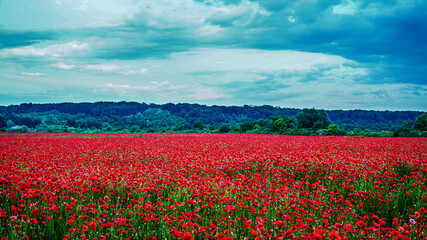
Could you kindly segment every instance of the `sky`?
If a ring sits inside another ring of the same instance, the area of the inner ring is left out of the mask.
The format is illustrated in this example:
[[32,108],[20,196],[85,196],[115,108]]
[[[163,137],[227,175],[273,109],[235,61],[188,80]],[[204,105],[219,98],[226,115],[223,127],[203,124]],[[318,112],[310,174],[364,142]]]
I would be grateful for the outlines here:
[[27,103],[118,101],[131,101],[151,103],[196,103],[210,105],[266,105],[299,108],[397,110],[427,110],[427,0],[147,0],[0,0],[0,105]]

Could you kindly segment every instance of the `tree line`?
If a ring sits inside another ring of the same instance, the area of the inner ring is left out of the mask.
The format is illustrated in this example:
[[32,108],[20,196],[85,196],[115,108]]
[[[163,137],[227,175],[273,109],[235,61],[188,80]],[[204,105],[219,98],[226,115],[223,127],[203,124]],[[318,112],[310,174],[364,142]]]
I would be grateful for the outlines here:
[[25,103],[20,105],[0,106],[0,131],[5,132],[160,132],[203,132],[236,133],[282,134],[295,135],[349,135],[372,136],[425,136],[426,114],[422,112],[410,111],[378,111],[356,110],[319,110],[312,108],[299,109],[275,107],[266,105],[262,106],[211,106],[183,103],[153,104],[130,102],[97,102],[95,103],[74,103],[40,104]]

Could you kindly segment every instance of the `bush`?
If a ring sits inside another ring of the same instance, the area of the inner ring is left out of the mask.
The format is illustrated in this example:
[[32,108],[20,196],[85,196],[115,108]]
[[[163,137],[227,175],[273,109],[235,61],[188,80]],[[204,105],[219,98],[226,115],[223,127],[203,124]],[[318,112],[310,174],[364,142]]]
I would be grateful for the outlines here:
[[224,124],[222,125],[221,125],[219,129],[219,133],[228,133],[230,131],[230,127],[228,125]]
[[338,125],[336,124],[332,124],[328,126],[327,134],[329,135],[344,136],[346,135],[346,131],[339,129]]
[[252,130],[254,128],[255,124],[254,122],[246,121],[242,123],[241,122],[239,132],[242,133],[246,133],[248,131]]

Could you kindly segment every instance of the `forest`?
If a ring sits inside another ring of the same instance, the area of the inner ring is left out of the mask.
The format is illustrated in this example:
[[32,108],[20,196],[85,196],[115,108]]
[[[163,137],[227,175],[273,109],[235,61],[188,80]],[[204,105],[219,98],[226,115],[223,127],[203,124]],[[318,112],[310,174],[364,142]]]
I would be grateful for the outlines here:
[[301,109],[277,107],[267,105],[259,106],[246,105],[242,106],[209,106],[197,104],[181,103],[176,104],[172,103],[163,104],[128,102],[97,102],[93,103],[61,103],[41,104],[25,103],[18,105],[0,106],[0,132],[67,132],[90,133],[107,132],[122,133],[187,132],[230,133],[276,134],[295,135],[338,135],[361,136],[409,136],[413,137],[426,136],[427,114],[419,111],[385,111],[363,110],[320,110],[312,108]]

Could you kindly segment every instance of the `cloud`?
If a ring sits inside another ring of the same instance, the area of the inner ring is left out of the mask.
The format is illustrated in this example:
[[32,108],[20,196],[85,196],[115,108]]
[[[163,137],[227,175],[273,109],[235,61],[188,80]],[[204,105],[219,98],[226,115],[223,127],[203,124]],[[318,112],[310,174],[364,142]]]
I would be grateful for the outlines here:
[[151,58],[160,59],[165,59],[169,58],[171,54],[188,51],[194,48],[217,46],[226,46],[229,39],[225,36],[229,32],[223,32],[222,24],[227,27],[234,25],[242,27],[253,24],[253,20],[259,15],[265,13],[258,5],[250,2],[246,2],[241,5],[230,7],[225,7],[222,5],[207,5],[193,2],[192,0],[186,0],[168,1],[163,0],[159,1],[141,1],[141,12],[121,26],[114,27],[113,30],[103,32],[104,40],[112,42],[94,52],[96,56],[105,59],[130,60]]
[[204,25],[200,27],[195,30],[195,33],[200,36],[207,36],[214,35],[223,30],[221,27],[208,24],[209,25]]
[[90,65],[80,66],[81,70],[100,71],[100,72],[109,73],[120,74],[125,75],[146,74],[148,71],[148,69],[143,67],[130,66],[122,65],[121,66],[114,64],[94,64]]
[[130,19],[140,11],[139,5],[141,1],[129,0],[63,0],[59,1],[55,0],[32,0],[30,1],[20,0],[14,1],[1,1],[2,13],[0,16],[0,21],[5,28],[10,29],[30,29],[34,30],[47,29],[72,29],[88,27],[95,27],[110,26],[122,24],[125,20]]
[[172,1],[166,0],[160,0],[152,1],[147,0],[143,1],[139,1],[140,13],[135,15],[134,19],[129,20],[128,23],[139,24],[143,23],[153,29],[162,29],[164,30],[180,28],[191,28],[195,25],[200,27],[203,22],[205,17],[210,14],[213,10],[217,8],[216,6],[208,6],[195,2],[192,0],[176,0]]
[[167,92],[171,93],[177,90],[186,88],[188,86],[176,86],[167,81],[161,82],[152,81],[148,83],[143,86],[135,86],[127,84],[117,84],[109,83],[100,88],[94,91],[101,92],[105,93],[113,90],[116,94],[121,95],[135,97],[140,96],[142,93],[147,92],[158,94],[163,94]]
[[52,67],[60,69],[64,69],[68,70],[76,68],[75,67],[75,65],[67,64],[60,62],[59,62],[55,64],[51,64]]
[[[122,7],[119,0],[103,0],[86,1],[82,0],[32,1],[3,1],[0,22],[5,23],[0,30],[0,64],[7,67],[0,69],[0,79],[19,82],[24,87],[30,80],[19,73],[48,73],[42,79],[45,87],[58,89],[67,85],[83,85],[88,88],[104,89],[106,96],[114,96],[118,99],[141,99],[189,101],[232,104],[255,104],[260,103],[286,105],[291,104],[303,106],[315,103],[319,106],[374,106],[367,101],[378,101],[385,106],[388,98],[390,107],[399,103],[405,106],[424,107],[425,90],[423,86],[427,85],[427,18],[424,13],[427,9],[427,1],[341,0],[316,1],[312,0],[172,0],[124,0]],[[101,92],[88,92],[101,97]],[[67,76],[62,72],[57,69],[67,70]],[[46,11],[34,11],[43,7]],[[106,83],[114,84],[107,88]]]
[[[305,107],[311,107],[331,109],[361,109],[393,110],[405,108],[412,106],[410,109],[425,109],[427,106],[419,101],[421,98],[425,98],[427,94],[427,88],[421,85],[407,84],[371,84],[367,85],[350,79],[329,79],[334,78],[334,74],[322,73],[305,73],[305,75],[295,76],[295,74],[288,74],[281,72],[275,73],[260,73],[253,75],[252,79],[244,81],[232,81],[226,84],[216,85],[225,95],[231,96],[229,102],[236,104],[249,104],[258,105],[265,104],[300,108]],[[309,82],[300,80],[306,76],[310,76],[314,78]]]
[[[298,51],[284,50],[270,50],[248,49],[224,49],[219,50],[214,48],[199,48],[189,52],[178,53],[171,56],[172,59],[177,59],[184,60],[190,65],[186,68],[194,67],[194,71],[190,73],[197,75],[209,74],[217,72],[234,71],[245,71],[249,72],[260,71],[276,71],[301,72],[310,71],[313,69],[323,69],[328,66],[335,67],[343,66],[343,70],[347,69],[348,70],[357,68],[362,69],[362,66],[346,66],[344,69],[344,65],[353,62],[340,56]],[[191,65],[192,62],[197,64]]]
[[231,95],[227,95],[218,90],[219,89],[207,88],[198,87],[193,90],[193,93],[188,94],[187,98],[188,97],[197,100],[212,100],[221,98],[222,99],[229,99],[233,97]]
[[258,10],[260,10],[255,7],[250,5],[239,5],[235,6],[229,6],[217,9],[204,20],[213,25],[217,25],[221,27],[228,27],[233,25],[237,25],[243,27],[248,25],[252,23],[257,14],[259,14]]
[[8,30],[1,28],[0,29],[0,49],[8,48],[19,47],[35,44],[35,43],[39,43],[42,41],[55,39],[56,35],[56,34],[52,32],[40,31],[24,31]]
[[47,74],[43,73],[34,73],[24,72],[19,73],[22,75],[29,76],[43,76]]
[[126,60],[149,59],[164,59],[169,58],[170,54],[174,53],[187,51],[195,46],[200,45],[192,34],[193,32],[186,29],[169,29],[165,32],[159,31],[150,31],[135,29],[131,27],[130,32],[123,32],[119,33],[121,39],[116,39],[102,48],[97,49],[94,51],[95,57],[108,60]]
[[87,43],[82,43],[78,41],[72,41],[67,43],[61,44],[56,44],[52,45],[42,48],[36,48],[33,46],[29,46],[18,48],[6,49],[0,52],[1,55],[6,56],[13,56],[36,57],[54,57],[54,58],[66,56],[71,54],[78,53],[86,52],[90,49],[90,45]]
[[93,65],[88,65],[84,67],[84,69],[89,70],[95,70],[105,72],[114,72],[120,69],[122,69],[118,66],[113,64],[97,64]]
[[245,100],[250,100],[263,99],[269,101],[279,100],[299,95],[295,93],[289,94],[291,93],[287,90],[290,86],[287,80],[281,79],[275,74],[260,74],[254,79],[250,81],[233,81],[222,85],[224,91],[228,94],[232,96],[236,99]]
[[137,69],[131,69],[124,72],[124,74],[146,74],[148,71],[148,69],[144,68],[141,68]]
[[220,3],[228,6],[229,5],[237,5],[241,3],[243,1],[241,0],[193,0],[196,2],[200,2],[205,4],[209,6],[211,6]]
[[209,87],[197,85],[189,85],[183,84],[177,85],[167,81],[159,82],[153,81],[142,85],[117,84],[109,83],[101,87],[94,90],[96,92],[105,94],[114,92],[112,93],[122,96],[131,97],[135,98],[144,96],[159,97],[163,97],[167,96],[171,98],[179,101],[184,99],[189,100],[208,100],[220,98],[229,98],[230,96],[223,94],[217,89]]
[[334,14],[351,15],[355,14],[357,10],[358,7],[357,4],[350,0],[348,0],[338,5],[336,5],[332,7],[332,11]]
[[[205,17],[206,21],[212,25],[221,27],[221,37],[213,40],[216,46],[235,46],[241,48],[251,48],[267,50],[287,50],[291,49],[306,52],[315,52],[336,55],[359,62],[369,69],[370,74],[382,75],[378,81],[400,83],[398,82],[427,83],[426,75],[427,63],[427,47],[424,42],[427,37],[427,18],[424,13],[427,9],[427,1],[400,1],[336,0],[320,1],[298,0],[287,1],[273,0],[265,0],[259,1],[253,0],[251,1],[202,1],[208,6],[218,8],[212,14]],[[263,7],[270,14],[253,14],[253,11],[241,11],[252,3],[256,3],[260,6],[259,13]],[[235,23],[237,19],[248,19],[252,19],[246,24],[240,25]],[[228,11],[220,11],[222,4],[228,7]],[[370,81],[377,81],[374,77]]]

